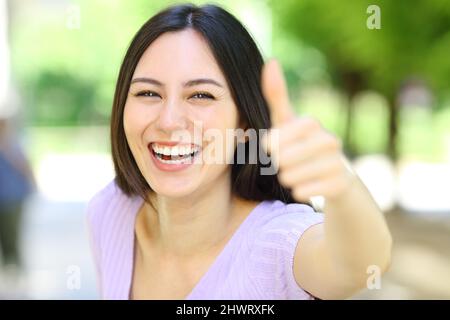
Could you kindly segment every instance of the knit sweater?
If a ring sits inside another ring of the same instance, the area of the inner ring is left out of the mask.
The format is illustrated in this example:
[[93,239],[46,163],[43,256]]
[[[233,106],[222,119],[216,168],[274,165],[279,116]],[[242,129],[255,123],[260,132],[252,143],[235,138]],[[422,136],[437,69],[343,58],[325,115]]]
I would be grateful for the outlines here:
[[[303,299],[312,299],[313,297],[299,286],[294,277],[293,264],[295,251],[300,238],[305,231],[312,226],[323,222],[323,214],[314,212],[312,208],[303,204],[286,204],[278,200],[266,201],[259,203],[247,216],[186,298],[192,300],[228,299],[232,300]],[[113,180],[91,199],[87,208],[87,219],[90,242],[96,268],[100,294],[103,299],[129,299],[131,287],[134,262],[135,224],[137,214],[143,203],[142,197],[127,197],[118,187]]]

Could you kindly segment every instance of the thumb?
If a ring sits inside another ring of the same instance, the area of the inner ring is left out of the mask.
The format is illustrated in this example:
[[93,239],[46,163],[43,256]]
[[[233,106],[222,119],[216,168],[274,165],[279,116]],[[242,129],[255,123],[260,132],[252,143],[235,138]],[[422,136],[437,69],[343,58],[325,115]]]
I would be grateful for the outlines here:
[[262,92],[268,104],[272,122],[272,126],[278,126],[286,122],[294,117],[295,113],[290,104],[286,83],[283,74],[282,69],[276,59],[272,59],[263,66],[262,75]]

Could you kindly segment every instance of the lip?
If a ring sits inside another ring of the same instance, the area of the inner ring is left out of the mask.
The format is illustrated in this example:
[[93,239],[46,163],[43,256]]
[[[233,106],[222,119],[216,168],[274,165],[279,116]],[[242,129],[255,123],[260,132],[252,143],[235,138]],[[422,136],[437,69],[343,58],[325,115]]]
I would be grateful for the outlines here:
[[196,144],[186,143],[182,143],[174,141],[153,141],[149,143],[149,146],[154,143],[161,145],[169,146],[182,145],[180,146],[189,145],[194,145]]
[[162,171],[171,172],[180,171],[185,169],[193,165],[195,161],[194,160],[201,152],[201,148],[199,151],[195,156],[190,163],[184,163],[174,164],[164,163],[159,160],[156,156],[152,148],[152,144],[155,143],[161,145],[170,146],[181,145],[179,146],[194,145],[196,144],[188,144],[186,143],[172,142],[155,141],[148,144],[148,149],[153,162],[158,169]]

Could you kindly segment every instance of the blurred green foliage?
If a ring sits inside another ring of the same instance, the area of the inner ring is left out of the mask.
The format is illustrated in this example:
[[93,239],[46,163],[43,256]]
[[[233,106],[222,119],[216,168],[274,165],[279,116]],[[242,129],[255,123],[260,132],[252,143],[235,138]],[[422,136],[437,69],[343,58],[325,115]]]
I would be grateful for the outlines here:
[[[450,1],[442,0],[417,1],[361,0],[336,1],[330,0],[245,0],[217,1],[237,16],[251,31],[266,57],[275,56],[282,62],[295,106],[300,113],[318,117],[327,128],[344,138],[347,146],[355,153],[385,152],[397,130],[400,140],[399,151],[441,157],[439,147],[446,143],[446,121],[449,117],[450,85]],[[26,103],[28,123],[33,126],[108,125],[116,78],[126,48],[139,27],[151,16],[164,7],[182,1],[148,0],[121,1],[117,0],[76,0],[60,3],[39,1],[32,3],[24,1],[12,1],[13,15],[11,31],[13,74]],[[396,97],[403,83],[411,77],[423,80],[435,97],[433,104],[434,115],[414,109],[399,110]],[[366,12],[368,5],[377,4],[381,9],[381,30],[369,30],[365,22],[370,14]],[[80,9],[80,28],[69,28],[67,24],[73,13],[67,11],[68,4]],[[209,1],[192,1],[201,5]]]
[[[342,85],[342,77],[345,73],[356,72],[361,74],[361,86],[374,89],[388,97],[394,94],[405,79],[410,76],[418,76],[424,79],[438,94],[449,89],[450,63],[450,0],[420,0],[416,1],[402,0],[349,0],[345,1],[315,0],[292,0],[278,1],[272,0],[271,4],[274,11],[274,20],[281,30],[292,34],[294,38],[317,48],[325,55],[328,68],[338,85]],[[380,6],[381,18],[381,29],[368,29],[365,21],[371,15],[365,11],[373,4]]]
[[147,1],[143,0],[123,1],[98,1],[79,0],[73,2],[72,6],[79,5],[79,28],[68,28],[68,20],[78,18],[70,16],[73,12],[67,11],[67,4],[53,7],[38,6],[33,8],[15,7],[27,14],[27,10],[37,10],[34,20],[21,21],[19,12],[14,15],[12,30],[12,63],[15,76],[29,108],[28,117],[31,124],[40,125],[106,124],[110,112],[115,83],[122,58],[131,39],[139,27],[152,15],[164,5],[163,1]]
[[[85,0],[75,0],[67,3],[51,3],[38,2],[30,3],[22,1],[12,3],[13,13],[11,39],[12,63],[16,82],[20,85],[20,89],[26,100],[28,122],[33,125],[44,126],[55,126],[97,124],[107,124],[111,109],[115,83],[124,54],[132,38],[143,23],[160,10],[170,5],[183,2],[170,0],[135,0],[131,1]],[[220,5],[231,11],[239,5],[239,0],[223,1]],[[200,5],[206,1],[190,1]],[[79,22],[79,28],[73,28],[73,24]],[[79,17],[75,16],[78,9]]]
[[[387,98],[388,116],[387,127],[388,133],[386,151],[395,159],[398,153],[397,138],[399,129],[400,116],[398,101],[398,93],[404,83],[412,78],[421,80],[432,92],[436,100],[433,107],[443,106],[449,92],[450,66],[450,1],[442,0],[420,0],[416,1],[400,0],[350,0],[346,1],[314,0],[291,0],[279,1],[271,0],[271,5],[274,11],[274,22],[278,28],[276,32],[288,32],[294,40],[318,49],[325,58],[326,66],[333,84],[348,96],[347,117],[343,136],[350,153],[358,153],[358,138],[354,138],[355,131],[352,125],[355,121],[357,111],[352,100],[359,92],[366,90],[375,90]],[[381,29],[369,29],[366,23],[372,12],[366,10],[371,5],[377,5],[380,10]]]

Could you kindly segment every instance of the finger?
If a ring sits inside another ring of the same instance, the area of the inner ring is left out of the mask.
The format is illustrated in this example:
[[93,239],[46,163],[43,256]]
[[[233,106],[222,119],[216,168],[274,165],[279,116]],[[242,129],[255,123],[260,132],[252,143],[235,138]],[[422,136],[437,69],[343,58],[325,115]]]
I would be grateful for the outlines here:
[[332,198],[341,193],[348,185],[348,183],[344,175],[346,174],[342,174],[330,180],[322,181],[324,180],[317,180],[313,182],[302,184],[293,188],[292,189],[292,194],[294,198],[298,201],[303,201],[315,196],[323,196],[326,198]]
[[340,153],[340,141],[336,138],[329,134],[319,134],[306,139],[301,142],[291,143],[289,147],[283,147],[283,145],[280,145],[279,156],[279,163],[281,168],[285,168],[298,165],[304,160],[313,158],[318,155],[323,155],[335,153]]
[[285,169],[281,169],[279,176],[280,183],[287,187],[291,187],[313,181],[314,180],[320,180],[331,179],[345,170],[345,167],[339,155],[332,155],[317,161],[307,161],[303,164]]
[[297,118],[282,126],[283,127],[272,129],[279,131],[279,142],[280,146],[286,145],[288,142],[295,141],[300,141],[301,139],[305,139],[321,130],[322,128],[319,122],[313,118],[307,117],[297,117]]
[[272,126],[278,126],[292,119],[295,115],[290,103],[287,88],[281,67],[277,61],[274,59],[266,63],[263,68],[262,75],[262,90],[265,98],[268,104],[272,122]]

